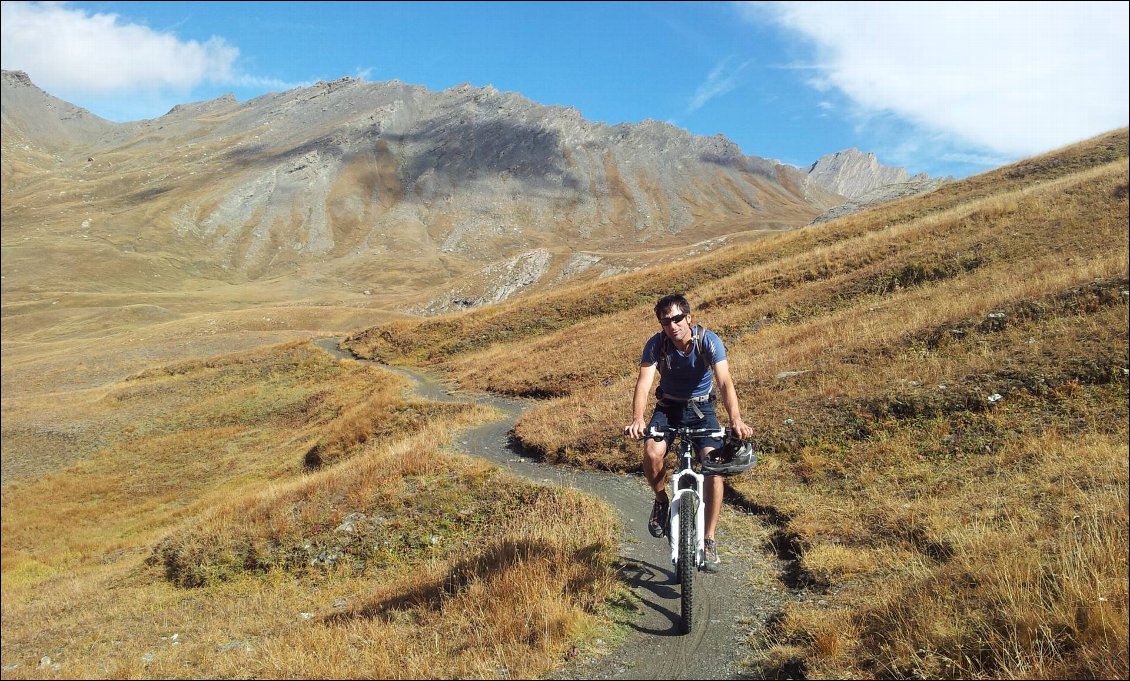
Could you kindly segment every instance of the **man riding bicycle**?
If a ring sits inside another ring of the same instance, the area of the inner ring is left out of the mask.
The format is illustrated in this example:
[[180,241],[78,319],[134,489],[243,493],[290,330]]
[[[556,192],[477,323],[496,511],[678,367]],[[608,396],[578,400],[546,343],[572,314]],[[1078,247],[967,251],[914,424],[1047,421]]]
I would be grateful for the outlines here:
[[[717,335],[701,326],[692,326],[690,305],[683,295],[675,294],[660,298],[654,309],[662,330],[647,341],[644,347],[632,405],[633,420],[623,431],[636,439],[644,437],[650,428],[685,427],[719,429],[714,403],[719,393],[728,415],[733,436],[744,440],[752,437],[753,429],[743,422],[723,343]],[[644,447],[643,472],[655,495],[655,499],[648,525],[652,536],[661,537],[665,532],[670,502],[665,487],[666,470],[664,460],[671,439],[656,440],[648,438]],[[706,570],[717,571],[720,563],[714,535],[721,507],[724,488],[722,476],[707,475],[705,482],[705,538]],[[699,438],[695,443],[700,459],[724,445],[720,438]],[[657,370],[660,376],[655,410],[649,423],[644,421],[644,413]]]

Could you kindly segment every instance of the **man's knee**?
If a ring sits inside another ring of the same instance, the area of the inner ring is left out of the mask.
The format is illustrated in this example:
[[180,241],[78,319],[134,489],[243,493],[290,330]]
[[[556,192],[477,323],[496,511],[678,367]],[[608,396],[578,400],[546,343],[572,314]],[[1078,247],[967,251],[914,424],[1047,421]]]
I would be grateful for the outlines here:
[[648,440],[644,450],[644,460],[652,463],[659,462],[661,463],[665,456],[667,447],[665,441],[660,441]]

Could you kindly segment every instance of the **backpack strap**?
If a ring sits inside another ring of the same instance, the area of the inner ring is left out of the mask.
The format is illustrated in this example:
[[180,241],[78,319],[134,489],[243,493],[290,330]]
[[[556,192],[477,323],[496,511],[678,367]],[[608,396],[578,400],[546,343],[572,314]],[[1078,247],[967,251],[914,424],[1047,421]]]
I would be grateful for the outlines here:
[[[705,341],[705,335],[707,331],[701,323],[694,327],[695,332],[693,337],[696,351],[702,357],[706,360],[706,355],[704,351],[709,346]],[[714,363],[714,358],[713,347],[709,347],[710,353],[708,364],[712,367]]]

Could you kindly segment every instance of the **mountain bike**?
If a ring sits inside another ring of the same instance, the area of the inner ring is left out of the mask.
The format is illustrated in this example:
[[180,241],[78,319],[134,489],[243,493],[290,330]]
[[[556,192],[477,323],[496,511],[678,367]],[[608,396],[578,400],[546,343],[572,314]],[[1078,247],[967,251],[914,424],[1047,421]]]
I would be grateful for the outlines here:
[[681,622],[684,633],[690,633],[694,623],[694,595],[697,572],[705,566],[704,530],[705,526],[704,476],[696,467],[699,458],[695,454],[694,438],[709,437],[720,438],[725,436],[727,429],[668,427],[663,429],[650,428],[645,437],[658,441],[672,435],[672,445],[676,445],[677,460],[676,469],[670,478],[669,511],[667,534],[670,542],[672,563],[675,568],[675,581],[681,586]]

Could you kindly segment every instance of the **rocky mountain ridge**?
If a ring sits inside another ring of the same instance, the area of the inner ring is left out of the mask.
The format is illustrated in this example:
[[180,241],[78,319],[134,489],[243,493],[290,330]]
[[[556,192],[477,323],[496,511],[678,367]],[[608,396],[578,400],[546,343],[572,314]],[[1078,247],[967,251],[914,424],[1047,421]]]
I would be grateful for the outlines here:
[[[145,253],[180,263],[187,276],[233,281],[297,275],[410,294],[430,289],[441,291],[455,278],[498,277],[509,262],[537,263],[519,268],[522,282],[504,282],[472,299],[484,303],[552,282],[605,275],[650,262],[647,254],[711,241],[724,235],[799,228],[846,199],[825,187],[829,177],[854,188],[887,176],[880,165],[832,164],[817,174],[746,154],[725,136],[701,137],[659,121],[614,125],[588,122],[573,108],[540,105],[520,95],[466,84],[438,92],[396,81],[372,83],[348,77],[240,102],[231,96],[177,106],[158,119],[116,125],[46,94],[21,72],[3,72],[5,224],[23,225],[31,212],[64,230],[112,223],[114,256],[127,270],[134,254]],[[82,187],[81,205],[58,201]],[[451,305],[429,306],[434,297],[415,303],[432,312]],[[621,252],[643,253],[627,262],[616,257]]]
[[2,124],[5,138],[16,137],[23,145],[35,145],[49,149],[62,151],[68,148],[87,145],[91,141],[108,134],[116,127],[114,123],[101,118],[82,108],[51,96],[34,85],[25,72],[4,70],[1,75],[3,90]]
[[[906,183],[912,179],[903,168],[882,165],[873,153],[865,153],[853,148],[822,156],[808,170],[808,175],[814,181],[834,192],[850,199],[856,198],[878,187],[885,185]],[[913,179],[922,179],[927,176],[921,173]]]

